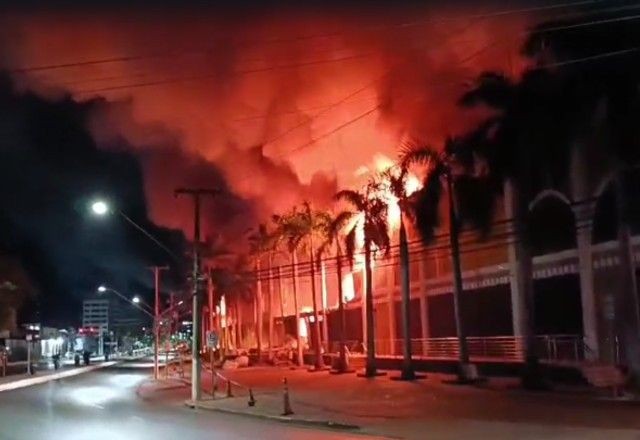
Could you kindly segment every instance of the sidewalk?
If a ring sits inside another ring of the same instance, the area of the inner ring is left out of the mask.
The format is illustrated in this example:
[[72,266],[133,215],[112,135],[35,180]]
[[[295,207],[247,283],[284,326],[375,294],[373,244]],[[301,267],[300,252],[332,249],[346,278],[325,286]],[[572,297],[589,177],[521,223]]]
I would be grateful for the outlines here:
[[26,387],[44,383],[51,381],[74,376],[110,366],[116,364],[116,361],[109,361],[100,363],[93,365],[81,367],[74,367],[64,366],[58,370],[51,369],[49,370],[38,370],[35,375],[21,374],[17,374],[4,377],[0,377],[0,392],[12,390]]
[[[439,374],[430,374],[428,378],[413,382],[391,381],[388,376],[371,379],[358,378],[354,375],[331,375],[325,372],[316,373],[272,367],[256,367],[220,372],[232,380],[252,389],[256,403],[252,408],[248,404],[248,389],[232,387],[233,398],[224,398],[226,386],[221,385],[215,400],[210,400],[211,381],[210,374],[203,374],[206,401],[198,402],[198,408],[270,419],[279,421],[348,429],[359,427],[365,432],[410,438],[423,438],[428,431],[430,438],[478,438],[488,436],[495,438],[562,438],[640,438],[640,420],[637,416],[640,404],[598,400],[596,395],[586,392],[529,392],[519,389],[515,380],[493,380],[481,386],[462,386],[443,383],[453,377]],[[291,416],[282,416],[284,407],[282,380],[285,376],[288,380],[291,407],[294,412]]]

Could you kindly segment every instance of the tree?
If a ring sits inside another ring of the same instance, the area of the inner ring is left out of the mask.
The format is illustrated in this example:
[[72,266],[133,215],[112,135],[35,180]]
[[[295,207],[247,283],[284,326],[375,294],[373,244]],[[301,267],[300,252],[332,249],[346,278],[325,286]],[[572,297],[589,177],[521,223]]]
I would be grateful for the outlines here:
[[289,243],[291,248],[297,250],[306,247],[310,258],[309,272],[311,287],[314,324],[312,328],[312,332],[315,349],[315,369],[320,370],[324,369],[324,363],[322,353],[322,345],[320,333],[320,324],[318,311],[317,298],[315,256],[317,242],[322,230],[329,221],[329,217],[327,213],[313,209],[310,202],[303,202],[301,210],[294,210],[292,214],[288,216],[285,228]]
[[[227,307],[227,318],[232,307],[235,309],[236,333],[236,346],[240,346],[242,320],[241,319],[241,303],[252,300],[254,291],[253,284],[253,278],[248,270],[248,265],[245,256],[239,256],[229,264],[217,266],[211,269],[210,274],[214,290],[216,294],[215,301],[219,303],[223,296]],[[227,322],[226,330],[222,336],[222,340],[226,343],[231,336],[229,333],[229,326]]]
[[372,272],[371,268],[373,248],[381,250],[388,255],[390,248],[387,220],[388,206],[381,196],[382,184],[378,181],[372,178],[362,191],[354,190],[342,190],[335,195],[336,199],[347,202],[353,208],[352,215],[358,217],[358,221],[351,225],[345,237],[345,246],[348,259],[353,264],[357,245],[356,241],[358,228],[362,227],[364,234],[365,275],[366,340],[367,356],[364,377],[373,377],[377,375],[375,352],[375,339],[372,282]]
[[330,219],[323,229],[323,241],[318,249],[317,256],[318,262],[318,266],[324,254],[334,249],[337,272],[338,290],[339,339],[339,360],[337,365],[335,371],[339,373],[344,373],[349,371],[346,355],[346,344],[345,340],[346,322],[346,318],[344,306],[344,297],[342,283],[342,265],[343,253],[340,241],[342,237],[342,231],[346,225],[353,217],[353,213],[347,211],[343,211]]
[[255,232],[249,238],[251,255],[252,253],[255,263],[257,286],[256,300],[258,317],[256,327],[257,340],[259,357],[261,353],[263,326],[263,301],[260,262],[262,258],[266,255],[268,259],[268,271],[269,283],[268,306],[269,352],[272,353],[274,344],[273,341],[273,312],[272,308],[273,300],[272,301],[273,289],[272,278],[273,254],[277,241],[276,236],[269,232],[265,224],[260,224]]
[[0,330],[8,330],[13,331],[17,330],[17,313],[21,306],[27,301],[36,295],[36,291],[27,274],[17,258],[14,258],[3,254],[0,258]]
[[392,203],[397,203],[400,212],[399,233],[399,248],[401,280],[402,314],[403,346],[403,360],[400,379],[407,380],[414,380],[416,377],[412,359],[411,342],[410,285],[410,267],[408,243],[405,225],[405,218],[413,219],[413,211],[412,206],[409,200],[410,196],[407,191],[407,168],[403,166],[398,172],[394,172],[395,168],[390,168],[383,173],[383,182],[387,186],[389,191],[397,199]]
[[582,123],[577,124],[576,116],[584,112],[584,108],[574,107],[575,103],[582,100],[579,91],[574,97],[571,84],[561,85],[549,71],[536,67],[524,73],[520,82],[514,83],[502,73],[486,72],[479,76],[474,87],[461,97],[460,104],[467,107],[485,106],[493,109],[493,115],[477,127],[471,135],[475,140],[466,144],[461,150],[466,156],[472,156],[488,170],[489,192],[497,195],[504,190],[510,200],[507,205],[516,237],[514,241],[516,257],[515,272],[518,290],[524,301],[524,312],[519,317],[524,334],[525,348],[525,366],[522,377],[522,384],[528,388],[544,388],[548,386],[543,377],[535,347],[535,321],[532,254],[529,231],[529,204],[540,190],[546,187],[563,187],[569,176],[569,165],[575,144],[576,137],[583,129]]
[[565,91],[560,91],[550,72],[537,68],[526,72],[520,83],[515,83],[503,74],[491,72],[482,73],[473,88],[461,97],[460,104],[467,107],[488,106],[496,112],[475,130],[475,142],[467,144],[465,154],[474,156],[485,164],[494,194],[500,194],[504,190],[510,199],[507,205],[516,237],[514,243],[516,253],[515,272],[518,292],[524,301],[524,312],[519,317],[524,335],[525,361],[521,382],[525,388],[538,389],[547,387],[535,348],[536,341],[532,254],[529,231],[529,203],[544,186],[561,186],[567,178],[571,153],[574,126]]
[[302,340],[300,329],[300,311],[298,303],[298,295],[297,272],[298,268],[297,253],[297,244],[295,238],[299,235],[298,226],[298,213],[295,207],[291,211],[282,215],[273,215],[272,220],[276,227],[274,234],[277,244],[284,243],[291,257],[291,267],[293,290],[293,296],[295,315],[295,327],[297,347],[297,361],[300,366],[304,365],[303,349]]
[[[459,357],[458,380],[462,382],[472,382],[478,380],[476,368],[470,362],[466,331],[462,307],[462,299],[463,289],[459,237],[462,221],[466,218],[460,208],[460,186],[464,184],[470,173],[470,167],[465,158],[458,155],[459,145],[463,143],[461,139],[448,139],[440,154],[430,146],[417,144],[407,144],[401,153],[401,161],[403,170],[415,164],[423,164],[426,169],[423,185],[411,198],[405,198],[405,203],[412,206],[413,218],[417,228],[425,244],[431,244],[435,237],[435,230],[440,224],[439,210],[442,194],[446,192],[447,200],[453,283],[454,316],[459,347]],[[478,225],[486,221],[487,214],[485,210],[468,217]]]

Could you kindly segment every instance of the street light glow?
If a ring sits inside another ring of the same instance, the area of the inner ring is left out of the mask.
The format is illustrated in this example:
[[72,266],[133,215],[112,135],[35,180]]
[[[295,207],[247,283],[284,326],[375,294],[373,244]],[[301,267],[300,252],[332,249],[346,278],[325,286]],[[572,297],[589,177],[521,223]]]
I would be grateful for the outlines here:
[[134,296],[132,299],[132,302],[137,304],[141,302],[141,300],[138,296]]
[[98,292],[102,293],[106,291],[108,289],[103,285],[101,285],[97,288]]
[[102,216],[106,214],[109,210],[109,208],[106,202],[102,201],[95,201],[91,206],[91,208],[94,214]]

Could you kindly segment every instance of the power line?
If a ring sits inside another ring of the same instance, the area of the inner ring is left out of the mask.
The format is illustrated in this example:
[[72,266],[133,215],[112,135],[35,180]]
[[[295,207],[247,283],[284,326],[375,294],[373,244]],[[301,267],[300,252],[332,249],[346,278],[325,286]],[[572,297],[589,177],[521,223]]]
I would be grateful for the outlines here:
[[[501,10],[484,13],[469,14],[464,16],[459,16],[421,21],[379,26],[374,26],[364,29],[360,29],[360,32],[378,31],[397,27],[404,28],[419,26],[441,22],[446,22],[470,19],[485,19],[519,14],[574,7],[592,5],[604,2],[606,0],[581,0],[583,1],[570,2],[525,8]],[[8,73],[23,74],[27,73],[97,65],[102,64],[129,62],[155,58],[188,54],[208,53],[216,49],[216,47],[208,47],[208,48],[185,51],[177,51],[102,58],[64,63],[7,68]],[[346,32],[332,32],[323,34],[297,36],[292,38],[282,38],[255,40],[246,40],[237,42],[236,45],[244,46],[251,45],[277,44],[291,42],[295,42],[313,39],[320,39],[343,36]]]
[[[204,80],[219,77],[219,73],[207,74],[168,78],[158,80],[98,88],[81,90],[74,92],[77,94],[92,94],[110,91],[115,91],[125,89],[131,89],[156,86],[166,84]],[[291,69],[337,62],[353,60],[365,57],[370,55],[370,53],[365,53],[336,58],[279,65],[253,69],[239,70],[229,74],[235,76],[259,73],[285,69]]]

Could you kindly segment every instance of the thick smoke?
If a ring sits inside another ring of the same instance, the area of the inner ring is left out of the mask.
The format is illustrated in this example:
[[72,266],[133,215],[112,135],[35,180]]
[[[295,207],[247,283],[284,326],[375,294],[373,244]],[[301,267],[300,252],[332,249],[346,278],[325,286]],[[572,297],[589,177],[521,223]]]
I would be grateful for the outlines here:
[[[392,9],[331,9],[325,13],[282,8],[273,13],[238,14],[204,9],[154,13],[130,11],[125,17],[108,13],[16,15],[6,21],[7,34],[12,35],[11,58],[5,62],[13,67],[72,64],[61,68],[13,72],[22,85],[47,93],[57,89],[70,90],[77,99],[104,95],[109,101],[130,100],[126,110],[137,125],[162,127],[161,131],[172,130],[176,147],[219,166],[227,182],[246,199],[264,199],[256,214],[320,192],[304,186],[337,178],[337,186],[353,185],[355,171],[379,152],[394,158],[398,144],[408,135],[436,142],[467,127],[475,117],[458,112],[454,104],[466,84],[484,69],[510,67],[527,14],[489,19],[473,18],[481,9],[396,7]],[[154,191],[163,185],[145,180],[150,200],[163,200]],[[175,225],[175,221],[154,215],[165,210],[152,204],[153,219]],[[269,178],[282,184],[276,188],[262,184]],[[140,142],[133,145],[163,145],[167,142]],[[133,134],[119,127],[121,135],[130,138]],[[336,129],[353,119],[352,124]],[[149,169],[147,174],[162,174]]]
[[[248,228],[305,199],[326,206],[337,189],[357,183],[356,171],[380,154],[395,158],[398,145],[409,136],[438,144],[445,137],[463,131],[480,116],[459,111],[454,104],[464,89],[482,70],[497,69],[516,74],[519,69],[517,48],[530,13],[478,18],[479,8],[434,9],[415,6],[363,10],[361,5],[342,10],[262,9],[252,14],[205,9],[105,11],[55,12],[5,11],[0,17],[0,65],[8,71],[19,89],[37,93],[19,96],[5,83],[0,99],[9,117],[0,120],[12,133],[5,138],[6,171],[29,170],[21,175],[9,171],[4,185],[18,184],[19,192],[4,191],[5,203],[13,212],[4,214],[2,223],[15,229],[18,243],[32,245],[30,257],[56,270],[41,277],[41,283],[51,282],[59,292],[86,286],[113,268],[126,279],[135,279],[141,258],[124,256],[130,233],[114,229],[88,247],[78,212],[60,212],[59,205],[70,199],[78,200],[93,192],[107,192],[148,224],[152,221],[191,234],[192,212],[188,199],[174,199],[173,190],[179,186],[218,187],[225,194],[206,203],[204,213],[205,235],[228,246],[239,243]],[[15,110],[15,101],[34,106],[29,112],[39,121],[37,126]],[[61,246],[60,237],[78,241],[75,246]],[[86,260],[88,267],[77,271],[77,260]]]

